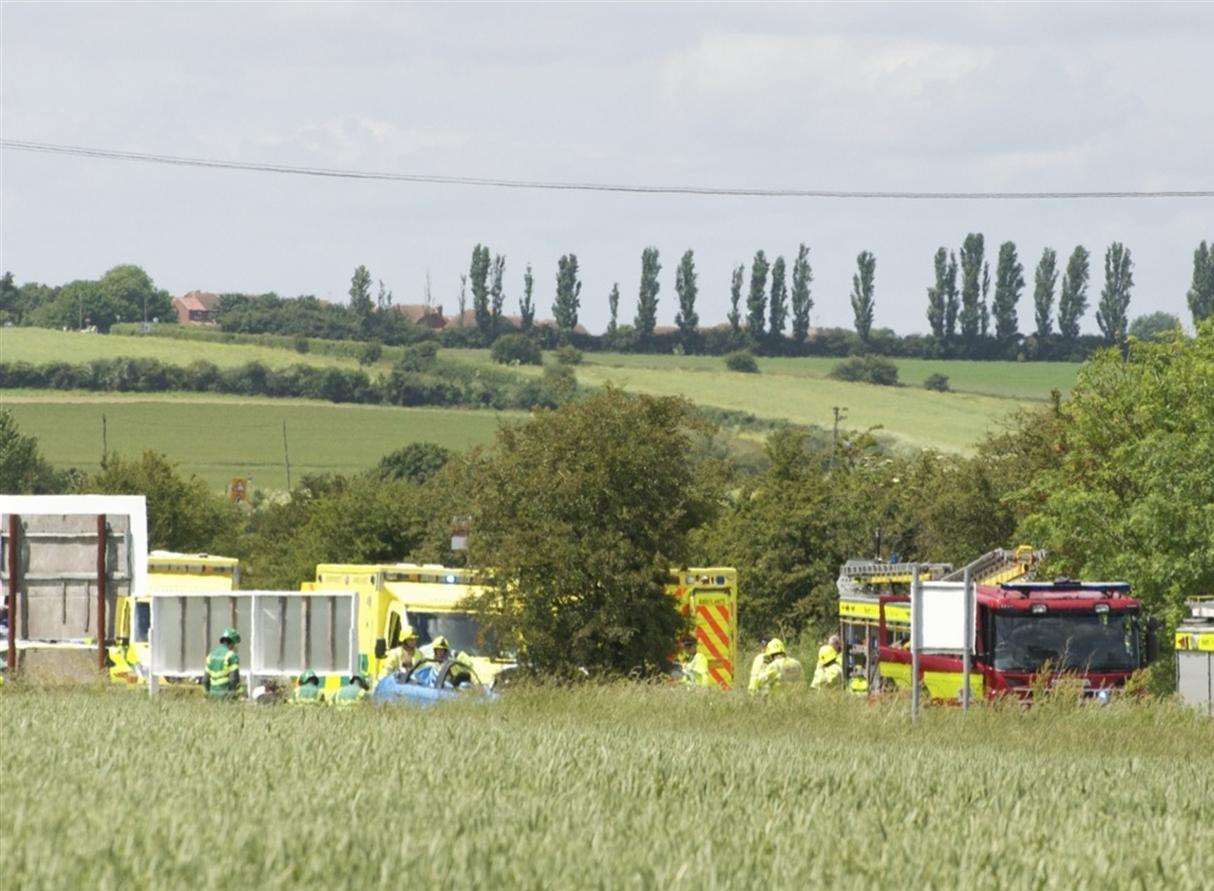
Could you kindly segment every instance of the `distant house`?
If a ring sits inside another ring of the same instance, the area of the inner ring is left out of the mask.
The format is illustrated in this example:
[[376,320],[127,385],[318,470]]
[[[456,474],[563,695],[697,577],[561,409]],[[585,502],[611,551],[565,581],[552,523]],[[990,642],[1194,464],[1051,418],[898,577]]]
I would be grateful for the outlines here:
[[424,304],[394,304],[392,308],[415,324],[435,330],[443,329],[448,323],[443,313],[442,306],[435,306]]
[[184,295],[173,299],[173,306],[180,324],[215,324],[220,300],[220,296],[213,293],[198,291],[191,291]]

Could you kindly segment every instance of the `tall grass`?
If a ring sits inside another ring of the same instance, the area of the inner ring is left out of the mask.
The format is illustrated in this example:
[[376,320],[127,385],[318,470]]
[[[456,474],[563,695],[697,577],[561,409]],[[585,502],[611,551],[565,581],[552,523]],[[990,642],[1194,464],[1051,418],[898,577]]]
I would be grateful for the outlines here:
[[845,697],[799,695],[758,703],[743,696],[619,685],[573,689],[516,690],[496,705],[462,703],[426,711],[370,707],[342,711],[218,704],[117,692],[6,691],[0,697],[4,761],[0,869],[7,887],[214,887],[695,888],[822,887],[1201,888],[1214,870],[1214,726],[1171,704],[1121,704],[1096,709],[1059,703],[1025,712],[1012,708],[931,711],[912,728],[901,703],[873,707]]

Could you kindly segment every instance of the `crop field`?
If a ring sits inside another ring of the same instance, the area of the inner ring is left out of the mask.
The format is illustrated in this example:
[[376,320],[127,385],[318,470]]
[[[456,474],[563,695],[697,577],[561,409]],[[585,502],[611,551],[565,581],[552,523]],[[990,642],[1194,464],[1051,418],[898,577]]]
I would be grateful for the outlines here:
[[0,393],[0,404],[10,410],[22,431],[37,436],[43,454],[54,466],[94,469],[100,465],[103,414],[110,452],[133,456],[147,449],[157,450],[220,490],[235,476],[251,476],[256,487],[284,490],[286,483],[283,449],[283,422],[286,426],[293,482],[305,474],[324,472],[350,473],[367,469],[388,453],[410,442],[430,442],[460,451],[489,441],[502,421],[522,414],[438,408],[407,408],[337,404],[304,400],[233,397],[185,393],[143,394],[78,393],[70,391],[11,390]]
[[[803,359],[760,359],[760,367],[769,369],[757,375],[727,372],[720,357],[630,356],[619,354],[586,354],[586,361],[576,369],[578,381],[597,387],[610,383],[636,392],[687,397],[698,404],[753,413],[761,418],[780,419],[826,428],[833,424],[833,406],[846,407],[844,426],[853,429],[879,428],[903,444],[964,453],[1018,409],[1048,398],[1049,388],[1044,383],[1073,382],[1075,365],[1033,372],[1043,385],[1020,383],[1017,395],[989,395],[968,391],[938,393],[911,386],[894,388],[836,381],[824,376],[837,360]],[[912,374],[926,376],[938,366],[962,365],[960,385],[982,387],[998,379],[1001,372],[973,368],[986,363],[922,363],[910,366]],[[443,355],[475,363],[490,362],[486,351],[446,350]],[[1002,375],[1009,378],[1028,363],[989,363],[1003,366]],[[525,373],[538,373],[537,369],[519,368]],[[898,360],[909,364],[920,360]]]
[[356,360],[249,344],[228,344],[150,336],[106,335],[35,328],[0,328],[0,361],[23,361],[38,364],[56,361],[78,363],[113,357],[153,358],[164,362],[183,366],[197,360],[209,361],[220,367],[233,367],[256,361],[273,368],[302,364],[330,367],[358,368]]
[[0,736],[4,757],[0,868],[8,887],[545,888],[1207,888],[1214,869],[1214,725],[1167,703],[991,709],[930,711],[912,728],[903,704],[874,706],[829,695],[754,702],[743,696],[620,685],[577,689],[517,690],[494,704],[455,703],[425,711],[367,705],[345,710],[209,703],[195,697],[148,697],[121,690],[66,691],[10,688],[0,692]]

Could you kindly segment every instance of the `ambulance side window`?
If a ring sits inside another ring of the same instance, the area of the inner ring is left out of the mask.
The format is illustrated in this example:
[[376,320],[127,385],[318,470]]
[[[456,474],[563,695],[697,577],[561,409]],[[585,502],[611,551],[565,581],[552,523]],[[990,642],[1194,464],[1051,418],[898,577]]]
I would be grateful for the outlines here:
[[397,647],[401,641],[401,621],[399,613],[395,612],[390,612],[388,619],[388,627],[386,636],[387,646],[391,648]]

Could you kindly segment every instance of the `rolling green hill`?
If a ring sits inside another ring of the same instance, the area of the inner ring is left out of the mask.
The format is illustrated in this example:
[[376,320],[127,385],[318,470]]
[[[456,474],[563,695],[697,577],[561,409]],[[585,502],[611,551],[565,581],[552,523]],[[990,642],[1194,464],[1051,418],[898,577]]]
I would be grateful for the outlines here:
[[149,448],[163,453],[220,490],[235,476],[252,476],[255,487],[285,489],[286,477],[283,449],[283,422],[286,426],[293,482],[305,474],[327,472],[351,473],[367,469],[389,452],[410,442],[429,441],[457,451],[488,442],[503,419],[523,416],[486,411],[346,405],[300,400],[231,397],[196,394],[109,394],[51,391],[9,391],[0,393],[0,403],[12,412],[22,431],[37,436],[44,456],[56,466],[96,469],[101,459],[103,414],[110,453],[133,455]]

